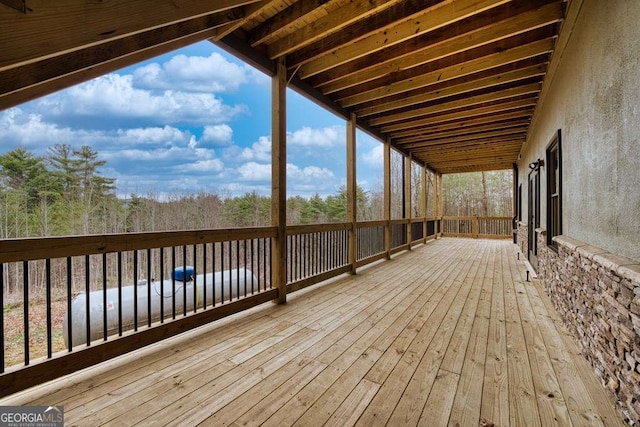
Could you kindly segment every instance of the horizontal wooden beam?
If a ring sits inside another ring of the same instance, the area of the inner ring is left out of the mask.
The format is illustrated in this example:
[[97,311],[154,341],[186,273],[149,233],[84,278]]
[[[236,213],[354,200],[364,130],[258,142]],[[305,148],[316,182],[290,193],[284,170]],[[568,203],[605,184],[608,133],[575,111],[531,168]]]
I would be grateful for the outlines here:
[[[530,1],[519,1],[505,5],[477,16],[470,17],[463,21],[411,39],[399,46],[395,46],[326,70],[323,74],[313,81],[314,85],[321,86],[326,93],[332,92],[381,77],[399,70],[403,70],[513,36],[560,20],[563,15],[562,3],[549,4],[538,9]],[[315,61],[301,66],[300,74],[305,78],[305,72]]]
[[510,155],[518,153],[522,144],[519,142],[503,142],[501,143],[490,143],[459,149],[456,147],[452,147],[448,149],[442,149],[431,151],[423,155],[427,156],[431,160],[436,160],[467,159],[480,158],[488,156]]
[[406,96],[398,100],[386,102],[386,98],[382,98],[377,105],[355,110],[359,117],[365,117],[420,104],[449,97],[479,90],[534,77],[540,77],[544,76],[546,69],[546,64],[542,64],[528,67],[521,69],[495,75],[450,86],[428,93],[422,93],[418,95]]
[[408,138],[395,141],[401,147],[411,150],[431,145],[452,144],[477,140],[489,140],[492,138],[509,136],[510,137],[519,136],[524,137],[529,126],[520,126],[522,127],[502,129],[495,131],[484,132],[459,136],[437,139],[424,139],[421,137]]
[[407,131],[397,134],[392,134],[395,141],[403,141],[403,138],[422,138],[425,140],[434,140],[453,137],[464,137],[467,135],[481,135],[483,132],[503,130],[512,128],[523,127],[528,127],[531,120],[527,117],[503,121],[485,121],[483,125],[444,131],[440,132],[429,132],[423,128],[422,132],[418,131],[413,132]]
[[31,12],[23,14],[9,8],[0,7],[0,40],[4,41],[0,54],[0,71],[76,50],[131,36],[138,33],[227,10],[255,2],[257,0],[220,0],[213,2],[207,0],[177,1],[171,0],[102,1],[71,0],[29,0],[28,4]]
[[412,119],[436,113],[440,113],[458,108],[467,108],[475,105],[498,100],[511,98],[516,96],[536,94],[540,91],[541,83],[534,83],[502,90],[481,95],[474,96],[453,101],[436,104],[399,113],[385,115],[374,118],[368,121],[370,125],[375,126],[386,124],[408,119]]
[[0,109],[8,108],[33,99],[139,62],[211,37],[216,29],[229,23],[233,15],[223,12],[192,19],[146,31],[127,37],[114,40],[61,54],[0,71]]
[[444,174],[460,173],[473,172],[512,169],[513,161],[498,161],[494,162],[480,162],[472,164],[460,165],[443,165],[439,166],[441,173]]
[[417,13],[403,18],[384,31],[380,31],[354,43],[343,46],[333,50],[330,55],[323,56],[312,62],[301,67],[301,78],[307,78],[326,70],[410,39],[448,25],[452,23],[508,2],[508,0],[457,0],[452,2],[444,1]]
[[249,33],[249,43],[253,48],[260,44],[269,42],[272,38],[277,38],[286,28],[295,27],[309,14],[313,12],[318,12],[325,8],[328,2],[325,0],[306,0],[297,2],[260,24]]
[[274,59],[280,57],[312,43],[354,22],[361,20],[395,4],[399,0],[351,0],[324,16],[314,20],[293,33],[275,42],[268,47],[269,58]]
[[265,9],[276,6],[281,2],[278,0],[263,0],[259,2],[247,5],[242,7],[243,15],[243,19],[236,21],[230,25],[217,29],[212,39],[218,41],[241,27],[250,20],[259,16]]
[[466,140],[460,140],[440,142],[433,142],[431,143],[427,142],[421,145],[417,145],[411,149],[412,153],[430,153],[442,148],[455,148],[460,149],[474,147],[484,144],[503,144],[515,142],[524,143],[524,136],[521,134],[506,134],[502,136],[495,136],[490,138]]
[[339,99],[342,106],[349,107],[366,102],[402,93],[429,85],[467,75],[539,55],[553,51],[554,39],[545,39],[493,54],[467,62],[437,70],[406,80],[398,81],[387,86],[377,88]]
[[390,133],[391,137],[398,137],[409,136],[413,134],[435,134],[452,131],[463,131],[467,130],[472,132],[478,129],[484,130],[494,125],[499,126],[503,123],[508,124],[514,121],[529,121],[534,109],[528,109],[518,110],[510,112],[485,115],[474,118],[451,122],[440,124],[416,127],[408,130],[399,131]]
[[494,114],[524,109],[530,109],[536,105],[536,96],[529,96],[515,100],[500,100],[485,106],[481,106],[473,108],[463,109],[453,112],[442,114],[436,114],[423,118],[406,121],[395,124],[387,125],[380,127],[380,131],[388,133],[420,127],[452,122],[457,120],[473,118],[490,114]]

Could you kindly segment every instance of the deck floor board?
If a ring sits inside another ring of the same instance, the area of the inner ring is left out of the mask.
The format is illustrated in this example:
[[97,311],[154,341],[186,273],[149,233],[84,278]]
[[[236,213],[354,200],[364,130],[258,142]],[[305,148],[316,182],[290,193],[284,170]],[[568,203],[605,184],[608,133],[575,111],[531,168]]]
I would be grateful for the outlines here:
[[606,390],[602,388],[537,281],[526,282],[526,266],[517,256],[516,247],[508,241],[443,238],[415,248],[392,259],[359,270],[358,274],[311,287],[289,296],[287,305],[267,304],[106,363],[0,400],[0,405],[65,405],[65,424],[81,426],[115,425],[214,425],[218,426],[413,425],[478,426],[481,421],[504,425],[624,425]]

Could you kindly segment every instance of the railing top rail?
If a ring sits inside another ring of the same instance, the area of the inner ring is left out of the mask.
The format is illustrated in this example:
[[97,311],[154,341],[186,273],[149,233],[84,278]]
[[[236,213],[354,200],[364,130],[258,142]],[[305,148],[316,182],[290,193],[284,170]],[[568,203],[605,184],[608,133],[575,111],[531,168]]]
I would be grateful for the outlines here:
[[286,234],[289,235],[305,234],[310,233],[325,232],[332,231],[351,230],[351,223],[329,223],[327,224],[320,224],[298,225],[293,225],[287,226]]
[[361,221],[356,223],[356,227],[359,228],[383,226],[387,225],[387,221],[385,220],[372,220],[368,221]]
[[513,219],[510,217],[488,216],[443,216],[442,219],[445,220],[476,220],[474,219],[483,220],[507,220],[511,221]]
[[166,247],[258,238],[271,238],[276,236],[277,227],[255,227],[249,228],[215,229],[160,232],[130,233],[78,236],[31,238],[0,240],[0,263],[67,257]]
[[410,220],[405,218],[406,219],[394,219],[390,220],[390,224],[408,224]]

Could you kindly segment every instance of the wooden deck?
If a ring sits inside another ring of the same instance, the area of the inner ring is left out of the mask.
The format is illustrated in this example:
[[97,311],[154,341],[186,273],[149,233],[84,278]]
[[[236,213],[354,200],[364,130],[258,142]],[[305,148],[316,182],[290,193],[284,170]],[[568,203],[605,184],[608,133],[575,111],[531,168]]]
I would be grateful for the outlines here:
[[476,426],[485,420],[498,426],[569,425],[623,425],[620,416],[536,282],[527,283],[524,263],[517,261],[515,245],[505,241],[444,238],[420,247],[384,263],[360,270],[359,274],[292,294],[285,306],[269,304],[79,373],[5,399],[0,404],[65,405],[65,425],[95,426],[100,425],[221,425],[315,426],[319,425]]

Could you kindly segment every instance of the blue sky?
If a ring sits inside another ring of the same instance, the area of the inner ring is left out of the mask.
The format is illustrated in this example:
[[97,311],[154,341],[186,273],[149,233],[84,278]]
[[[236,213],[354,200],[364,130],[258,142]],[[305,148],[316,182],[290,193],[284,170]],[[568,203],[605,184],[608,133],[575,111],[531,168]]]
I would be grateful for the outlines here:
[[[252,190],[268,196],[270,189],[271,82],[268,77],[208,42],[202,42],[7,110],[0,111],[0,139],[3,153],[23,146],[38,155],[45,155],[47,148],[57,143],[65,143],[75,147],[91,145],[107,163],[103,175],[116,178],[117,192],[122,197],[134,194],[168,198],[188,193],[211,192],[224,196],[240,195]],[[323,196],[335,193],[345,182],[345,121],[292,91],[287,90],[288,194],[308,197],[317,192]],[[358,182],[368,190],[380,188],[382,181],[382,143],[359,131],[357,136]]]

